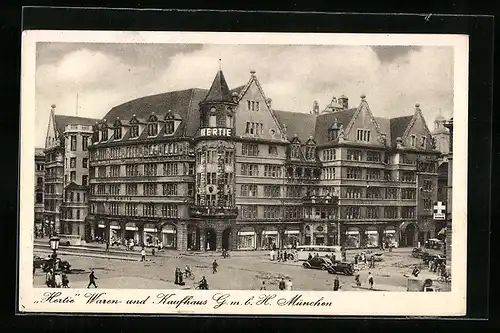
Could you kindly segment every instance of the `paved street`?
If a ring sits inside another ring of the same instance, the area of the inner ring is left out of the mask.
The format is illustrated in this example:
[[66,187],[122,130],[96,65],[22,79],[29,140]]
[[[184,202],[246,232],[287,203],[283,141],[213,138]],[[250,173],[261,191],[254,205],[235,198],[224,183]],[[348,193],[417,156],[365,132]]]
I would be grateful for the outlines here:
[[[283,277],[292,279],[294,290],[332,290],[334,275],[318,270],[304,269],[301,262],[283,262],[270,261],[267,252],[254,252],[244,253],[234,252],[231,258],[225,259],[219,256],[215,257],[210,253],[187,255],[180,255],[174,251],[154,257],[149,255],[146,262],[141,262],[136,259],[129,260],[109,259],[102,257],[92,257],[69,255],[60,255],[64,260],[68,260],[71,264],[74,272],[68,275],[71,287],[81,288],[87,286],[89,270],[93,268],[98,279],[97,283],[99,288],[164,289],[194,288],[195,282],[200,280],[204,274],[207,278],[210,289],[245,290],[259,289],[264,280],[268,289],[278,289],[278,282]],[[397,249],[392,252],[385,252],[383,262],[377,262],[375,269],[370,269],[375,279],[375,288],[390,291],[406,291],[406,278],[403,274],[409,274],[413,265],[420,264],[421,260],[410,257],[411,249]],[[174,284],[174,271],[176,267],[184,268],[187,263],[196,276],[196,280],[186,280],[186,286],[181,287]],[[338,275],[343,290],[360,290],[353,287],[353,277]],[[45,275],[39,268],[35,275],[34,286],[44,286]],[[212,263],[215,258],[219,262],[219,268],[216,274],[212,274]],[[360,279],[365,286],[368,270],[361,270]],[[351,250],[348,254],[348,261],[354,256],[355,252]],[[34,251],[36,255],[45,256],[47,253]],[[428,274],[424,269],[422,274]]]

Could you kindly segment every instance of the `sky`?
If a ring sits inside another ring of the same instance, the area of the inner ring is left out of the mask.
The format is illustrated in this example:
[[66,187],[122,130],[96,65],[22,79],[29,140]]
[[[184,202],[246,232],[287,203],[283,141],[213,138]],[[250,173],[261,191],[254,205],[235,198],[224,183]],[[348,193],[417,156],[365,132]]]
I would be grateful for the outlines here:
[[453,51],[452,47],[417,46],[343,46],[287,45],[218,45],[196,44],[139,44],[37,43],[36,79],[36,147],[43,147],[52,103],[56,105],[56,113],[102,119],[112,107],[140,97],[176,90],[191,88],[209,89],[219,67],[219,58],[226,79],[230,88],[246,84],[250,77],[250,70],[255,70],[267,98],[272,98],[274,109],[309,113],[316,99],[322,109],[335,97],[347,95],[350,106],[357,106],[363,93],[375,117],[396,117],[414,114],[414,105],[418,102],[429,127],[433,129],[433,121],[438,114],[451,118],[453,109]]

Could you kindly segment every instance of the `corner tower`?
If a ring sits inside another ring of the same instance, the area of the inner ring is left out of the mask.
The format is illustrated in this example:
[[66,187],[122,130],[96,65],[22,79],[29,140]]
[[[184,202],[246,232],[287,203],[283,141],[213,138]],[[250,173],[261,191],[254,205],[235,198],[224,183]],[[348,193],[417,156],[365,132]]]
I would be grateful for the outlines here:
[[234,133],[234,121],[235,111],[238,105],[237,96],[232,95],[225,79],[223,72],[219,69],[206,97],[199,103],[200,125],[195,138],[196,142],[195,148],[196,156],[196,193],[195,204],[191,210],[191,216],[199,218],[200,238],[200,248],[209,251],[233,248],[232,230],[237,216],[237,209],[235,205],[235,157],[233,137]]

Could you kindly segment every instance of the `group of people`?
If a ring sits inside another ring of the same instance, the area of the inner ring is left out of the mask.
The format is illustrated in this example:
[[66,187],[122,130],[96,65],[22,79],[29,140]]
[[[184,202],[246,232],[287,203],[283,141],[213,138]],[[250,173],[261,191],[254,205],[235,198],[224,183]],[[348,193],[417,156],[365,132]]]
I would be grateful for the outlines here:
[[272,261],[276,260],[279,262],[285,262],[288,260],[290,260],[289,256],[294,254],[291,252],[284,251],[278,250],[271,250],[270,253],[270,260]]
[[[373,289],[374,282],[374,278],[371,272],[368,272],[367,281],[368,286],[369,284],[370,289]],[[355,275],[355,282],[356,286],[360,287],[362,285],[360,279],[360,275],[359,273]]]
[[369,259],[369,268],[375,268],[375,258],[372,254],[368,260],[366,253],[365,255],[365,252],[361,252],[361,254],[356,254],[354,257],[354,262],[356,265],[360,263],[365,263],[365,265],[368,261]]
[[69,288],[69,278],[68,278],[66,273],[57,271],[55,273],[53,269],[50,269],[46,274],[46,283],[47,287],[54,288]]
[[288,279],[288,281],[284,281],[286,280],[282,277],[282,278],[279,283],[279,290],[285,290],[289,291],[293,290],[293,284],[291,280],[292,279]]

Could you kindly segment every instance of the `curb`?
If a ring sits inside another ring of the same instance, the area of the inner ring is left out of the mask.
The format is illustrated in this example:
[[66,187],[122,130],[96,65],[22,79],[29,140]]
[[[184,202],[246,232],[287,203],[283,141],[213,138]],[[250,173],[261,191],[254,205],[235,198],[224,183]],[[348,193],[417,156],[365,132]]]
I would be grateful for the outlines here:
[[[62,250],[63,251],[58,251],[58,254],[65,255],[79,256],[86,257],[90,257],[106,259],[124,260],[127,261],[141,261],[136,258],[120,256],[105,256],[98,254],[86,253],[70,252]],[[40,249],[35,248],[35,251],[46,253],[52,253],[52,250]]]

